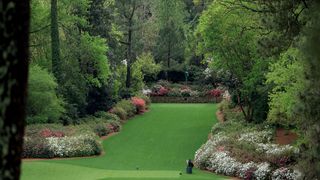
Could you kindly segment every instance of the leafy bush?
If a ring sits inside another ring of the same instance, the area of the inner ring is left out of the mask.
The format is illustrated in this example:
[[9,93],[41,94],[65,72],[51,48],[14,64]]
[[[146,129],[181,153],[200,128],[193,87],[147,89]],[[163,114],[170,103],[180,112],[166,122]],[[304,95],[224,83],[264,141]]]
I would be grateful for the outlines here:
[[298,123],[298,119],[300,119],[296,117],[295,109],[299,103],[299,95],[303,92],[304,74],[304,65],[300,59],[304,59],[298,49],[294,48],[289,48],[285,53],[281,54],[280,59],[274,63],[270,65],[270,72],[266,76],[266,83],[274,86],[269,94],[269,105],[270,109],[268,113],[268,118],[269,122],[286,126],[295,125]]
[[183,88],[185,89],[181,89],[181,95],[184,97],[191,97],[192,90],[188,88]]
[[127,116],[127,118],[133,117],[136,113],[136,108],[132,102],[130,101],[132,100],[124,100],[124,99],[120,101],[116,104],[116,106],[114,107],[121,108],[126,112]]
[[156,85],[152,87],[152,91],[151,95],[154,96],[164,96],[168,94],[169,92],[170,91],[166,88],[162,86],[157,84],[158,85]]
[[146,104],[144,100],[138,97],[133,97],[131,100],[133,104],[134,104],[136,108],[138,113],[142,113],[145,112],[146,108]]
[[181,96],[181,92],[178,88],[174,88],[170,90],[168,94],[168,96],[173,97],[181,97],[182,95]]
[[215,97],[220,97],[222,93],[222,91],[218,89],[212,89],[214,90],[210,90],[208,93],[208,95]]
[[110,121],[109,123],[108,121],[107,128],[109,133],[118,132],[120,131],[121,126],[119,122],[117,121]]
[[109,120],[119,121],[120,120],[118,116],[114,114],[107,112],[103,111],[99,111],[95,113],[94,116],[98,118]]
[[157,65],[151,53],[142,53],[132,65],[132,88],[134,92],[136,92],[140,91],[143,87],[145,78],[147,77],[151,78],[156,76],[160,70],[161,67],[158,63]]
[[44,129],[40,131],[40,136],[45,138],[50,137],[63,137],[65,136],[64,132],[60,131],[53,131],[47,128]]
[[111,113],[115,114],[116,115],[122,120],[126,120],[128,118],[127,113],[123,108],[119,107],[115,107],[111,109],[110,112]]
[[32,65],[30,68],[29,83],[29,94],[27,104],[27,124],[42,123],[47,123],[58,122],[60,118],[65,111],[64,106],[63,108],[64,103],[61,98],[58,97],[56,93],[57,84],[53,76],[44,69],[36,65]]
[[100,137],[105,136],[109,134],[109,132],[107,128],[104,124],[97,124],[94,129],[95,134],[96,134]]
[[39,138],[24,138],[22,157],[23,158],[52,158],[54,157],[54,153],[50,148],[49,144],[48,144],[46,139],[38,137]]
[[166,80],[159,80],[157,83],[157,84],[163,86],[161,87],[169,88],[171,86],[170,82],[169,82]]

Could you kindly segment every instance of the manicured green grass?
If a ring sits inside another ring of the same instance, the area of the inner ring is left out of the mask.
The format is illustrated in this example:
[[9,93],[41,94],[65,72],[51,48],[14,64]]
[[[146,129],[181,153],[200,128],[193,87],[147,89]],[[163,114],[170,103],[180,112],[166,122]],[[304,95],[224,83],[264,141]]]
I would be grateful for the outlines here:
[[[105,151],[105,155],[93,158],[54,160],[23,162],[22,180],[42,180],[49,179],[69,180],[73,179],[82,180],[93,180],[114,179],[118,180],[133,179],[226,179],[226,178],[209,173],[196,170],[194,174],[190,175],[185,175],[185,163],[186,159],[193,158],[195,152],[206,140],[212,126],[216,121],[215,114],[216,106],[212,104],[152,104],[150,112],[144,114],[136,117],[124,125],[122,131],[118,134],[104,141],[103,144]],[[179,175],[181,171],[183,174]]]

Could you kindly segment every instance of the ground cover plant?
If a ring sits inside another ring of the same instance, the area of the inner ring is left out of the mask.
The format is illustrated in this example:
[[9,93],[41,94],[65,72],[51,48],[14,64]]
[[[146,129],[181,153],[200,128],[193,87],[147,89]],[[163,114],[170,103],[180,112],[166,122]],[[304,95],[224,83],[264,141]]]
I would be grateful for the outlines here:
[[[210,127],[217,121],[213,113],[216,109],[215,104],[153,104],[150,111],[141,116],[137,116],[123,125],[122,131],[118,134],[102,142],[105,154],[99,157],[67,160],[33,161],[24,161],[22,180],[53,179],[78,179],[82,180],[95,179],[131,179],[135,178],[140,179],[193,179],[197,180],[208,179],[225,179],[227,178],[196,170],[193,175],[184,175],[186,159],[192,158],[194,153],[200,145],[206,141]],[[43,169],[50,169],[50,171],[43,171]],[[178,174],[183,171],[183,176]]]

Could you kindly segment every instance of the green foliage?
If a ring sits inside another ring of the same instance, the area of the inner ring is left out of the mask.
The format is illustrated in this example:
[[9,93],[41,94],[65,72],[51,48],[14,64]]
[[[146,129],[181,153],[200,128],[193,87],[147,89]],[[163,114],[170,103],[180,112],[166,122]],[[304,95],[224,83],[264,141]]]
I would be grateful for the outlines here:
[[47,123],[58,122],[60,118],[64,112],[64,103],[62,99],[57,96],[56,92],[57,84],[55,81],[54,77],[45,70],[36,65],[31,65],[30,69],[29,82],[29,93],[27,105],[27,117],[28,115],[27,122],[28,124],[39,123]]
[[[239,8],[233,7],[232,6],[236,1],[230,1],[231,7],[226,6],[223,2],[214,1],[200,18],[200,21],[196,31],[196,36],[200,38],[200,42],[197,49],[199,54],[205,54],[206,58],[209,59],[209,64],[213,71],[219,69],[230,75],[228,76],[225,85],[229,87],[230,91],[237,95],[239,99],[237,103],[241,106],[246,106],[246,108],[242,108],[244,116],[248,122],[254,121],[263,121],[266,117],[266,113],[268,109],[267,102],[268,88],[263,86],[264,80],[264,74],[268,69],[267,61],[261,58],[257,52],[257,41],[260,35],[263,31],[258,29],[251,30],[247,27],[255,26],[259,26],[260,23],[257,15],[250,11]],[[228,9],[232,7],[232,10]]]
[[107,120],[114,121],[119,121],[119,117],[114,114],[107,112],[103,111],[99,111],[94,114],[95,117]]
[[302,145],[303,154],[302,158],[301,167],[305,173],[305,179],[320,179],[320,135],[320,97],[319,93],[320,81],[320,53],[318,44],[320,43],[319,35],[320,29],[319,13],[320,3],[317,1],[315,1],[312,8],[310,15],[311,20],[307,25],[304,36],[306,36],[301,49],[305,57],[304,62],[305,63],[304,70],[306,74],[305,77],[304,88],[305,86],[304,92],[300,95],[301,105],[297,114],[301,115],[302,124],[301,129],[305,134],[306,139],[307,143]]
[[81,51],[80,56],[80,62],[81,72],[85,74],[84,75],[88,83],[88,85],[95,87],[100,87],[105,84],[107,83],[108,78],[110,74],[109,65],[107,60],[107,56],[105,55],[107,51],[106,43],[104,39],[97,37],[90,36],[90,35],[86,33],[81,36],[81,40],[80,47]]
[[136,108],[132,102],[130,101],[132,100],[122,100],[118,102],[115,106],[116,107],[121,108],[126,112],[127,116],[127,118],[133,117],[136,113],[137,113]]
[[273,85],[272,90],[269,95],[270,100],[269,101],[270,110],[268,116],[269,121],[283,125],[297,125],[298,118],[297,120],[295,113],[296,108],[299,103],[299,94],[303,91],[304,87],[304,67],[303,60],[304,58],[300,51],[296,48],[290,48],[279,57],[281,58],[270,66],[270,72],[266,75],[267,79],[266,83]]
[[161,67],[160,65],[155,63],[154,59],[151,53],[150,52],[148,53],[144,53],[137,57],[137,59],[132,65],[132,88],[134,92],[138,92],[141,91],[144,87],[144,80],[145,76],[152,77],[153,75],[153,77],[159,73]]
[[94,129],[95,135],[96,133],[99,137],[106,136],[108,134],[109,134],[107,127],[103,124],[97,124]]
[[155,16],[157,17],[156,22],[159,29],[159,34],[157,42],[156,55],[157,53],[157,59],[164,62],[169,69],[171,65],[171,60],[179,60],[184,57],[185,35],[185,28],[184,21],[186,17],[186,13],[184,9],[185,3],[181,0],[174,0],[176,1],[168,0],[162,0],[160,1],[156,1]]

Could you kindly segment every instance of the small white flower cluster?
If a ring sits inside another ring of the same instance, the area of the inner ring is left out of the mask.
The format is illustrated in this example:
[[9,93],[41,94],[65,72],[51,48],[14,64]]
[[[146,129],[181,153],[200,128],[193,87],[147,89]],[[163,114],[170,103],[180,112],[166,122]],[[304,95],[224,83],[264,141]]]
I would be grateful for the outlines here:
[[272,180],[293,180],[300,179],[302,175],[300,171],[291,169],[285,167],[281,167],[281,168],[275,170],[272,175]]
[[207,162],[207,161],[212,154],[216,151],[215,147],[222,141],[226,140],[227,138],[227,137],[219,133],[209,139],[206,143],[202,145],[202,147],[198,149],[195,153],[195,163],[199,164],[198,165],[198,167],[203,168],[201,167],[206,166]]
[[50,137],[46,138],[48,142],[49,149],[53,152],[55,157],[70,157],[86,155],[92,155],[96,154],[98,144],[93,136],[89,135],[78,135],[80,136],[66,137]]
[[217,151],[219,152],[214,152],[209,158],[209,163],[207,169],[216,173],[223,174],[231,176],[235,176],[241,166],[241,163],[237,162],[234,158],[230,157],[227,152],[221,152]]
[[152,90],[150,89],[142,89],[142,93],[145,95],[150,95],[152,92]]
[[273,135],[272,131],[268,130],[265,130],[261,131],[255,131],[247,133],[241,134],[239,139],[237,140],[244,141],[255,143],[265,143],[270,142],[272,138],[272,133]]
[[257,143],[257,148],[256,150],[260,152],[263,152],[270,155],[279,155],[283,154],[287,152],[293,153],[297,151],[293,146],[289,145],[284,145],[272,144],[268,143],[270,144]]
[[268,177],[271,172],[271,168],[269,163],[265,162],[261,163],[256,166],[257,168],[257,169],[254,173],[254,177],[258,180],[263,180],[267,178],[265,177]]
[[202,73],[205,75],[205,79],[207,79],[211,77],[212,75],[212,70],[210,68],[206,68],[204,72]]
[[205,155],[206,157],[206,169],[213,172],[230,176],[238,176],[241,178],[246,179],[247,177],[247,172],[251,170],[253,174],[253,177],[258,180],[266,179],[270,173],[271,171],[270,164],[265,162],[261,163],[256,163],[252,162],[244,163],[239,162],[234,158],[231,157],[227,151],[211,151],[212,153],[211,155],[205,153],[210,152],[210,150],[206,150],[205,149],[204,154],[197,154],[195,160],[196,165],[199,163],[198,160],[203,160],[204,158],[205,157],[200,157],[198,156]]
[[272,131],[268,130],[265,130],[261,131],[255,131],[247,133],[241,134],[239,139],[237,140],[242,141],[244,141],[249,142],[253,144],[257,147],[256,151],[265,153],[271,155],[281,155],[285,153],[296,153],[299,151],[298,148],[296,148],[290,145],[282,145],[270,143],[272,138]]
[[238,172],[239,170],[239,177],[243,178],[244,179],[250,179],[247,176],[247,172],[251,170],[255,171],[256,169],[257,164],[253,162],[249,162],[247,163],[241,164],[241,167],[240,165]]

